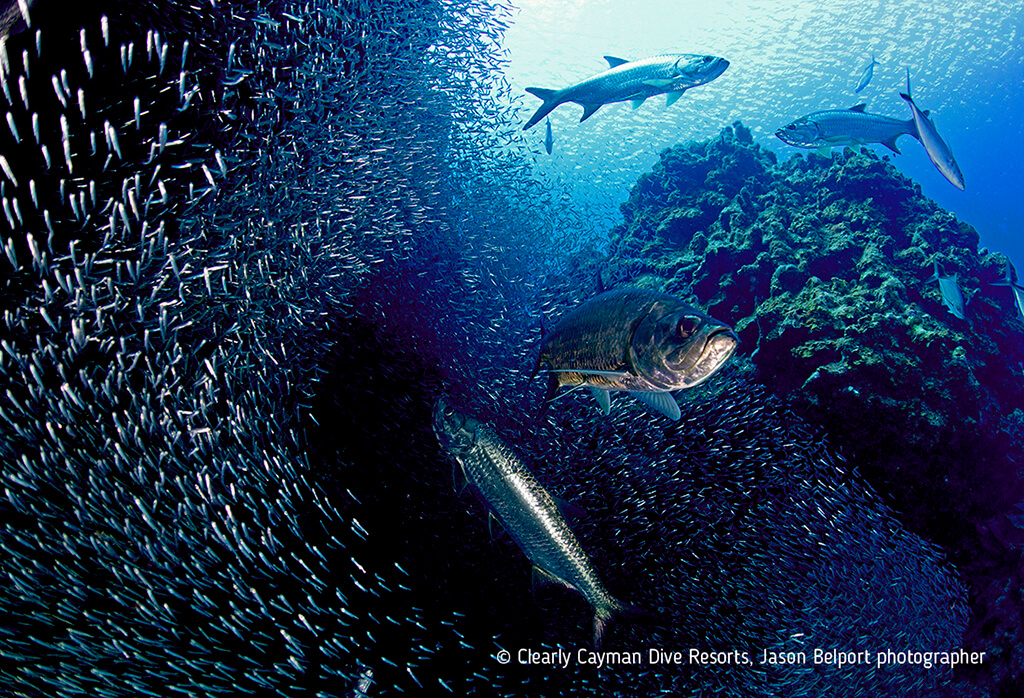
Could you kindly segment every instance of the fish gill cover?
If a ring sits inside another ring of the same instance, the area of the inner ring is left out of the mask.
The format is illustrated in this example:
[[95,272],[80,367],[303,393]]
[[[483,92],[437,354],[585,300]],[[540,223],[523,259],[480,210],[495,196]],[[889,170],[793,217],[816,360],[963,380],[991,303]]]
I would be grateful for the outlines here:
[[[164,3],[158,13],[141,2],[105,19],[85,7],[7,39],[3,69],[9,133],[3,133],[4,323],[0,325],[1,607],[0,684],[10,694],[183,695],[252,694],[389,695],[427,690],[511,695],[774,692],[792,695],[931,695],[943,688],[978,696],[963,674],[941,668],[852,666],[818,670],[792,665],[589,669],[497,664],[498,649],[580,647],[588,640],[586,604],[558,590],[529,591],[528,564],[507,540],[490,541],[482,510],[453,493],[449,467],[429,429],[430,406],[442,391],[475,410],[521,451],[544,484],[590,512],[575,528],[609,588],[666,619],[656,627],[620,625],[610,631],[609,647],[794,650],[806,644],[846,649],[951,650],[960,646],[967,615],[964,587],[939,550],[906,528],[807,422],[738,371],[690,398],[678,423],[666,428],[635,409],[616,410],[608,420],[587,401],[560,399],[547,424],[532,432],[522,390],[538,345],[536,309],[556,318],[590,294],[597,255],[578,242],[593,221],[573,210],[562,183],[532,178],[507,107],[477,96],[508,93],[497,71],[507,8],[469,3]],[[985,650],[1003,625],[975,630]],[[1006,600],[973,596],[984,609]]]

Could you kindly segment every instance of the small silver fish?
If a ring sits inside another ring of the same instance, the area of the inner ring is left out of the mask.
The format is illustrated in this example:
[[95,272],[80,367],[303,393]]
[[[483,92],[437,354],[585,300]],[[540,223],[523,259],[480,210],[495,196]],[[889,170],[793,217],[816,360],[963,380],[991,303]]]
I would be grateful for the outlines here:
[[547,154],[552,154],[553,148],[553,137],[552,130],[549,117],[546,120],[546,134],[544,143]]
[[860,79],[854,93],[860,93],[870,82],[873,76],[874,67],[878,64],[873,53],[871,61],[863,70]]
[[686,90],[712,81],[724,72],[730,63],[726,59],[711,56],[688,54],[669,54],[633,61],[605,56],[610,68],[578,83],[559,90],[533,87],[526,90],[544,101],[522,130],[531,128],[560,104],[573,101],[583,107],[581,122],[589,118],[603,105],[623,101],[632,101],[635,109],[648,98],[660,94],[667,94],[667,106],[671,106]]
[[939,269],[938,263],[934,261],[934,273],[926,282],[938,281],[943,301],[950,313],[959,319],[965,319],[964,306],[964,300],[958,285],[957,274],[950,276],[943,276]]
[[899,94],[908,104],[911,108],[919,139],[923,145],[932,163],[947,180],[961,191],[965,189],[964,177],[955,159],[951,150],[938,133],[928,111],[921,111],[914,102],[911,96],[910,74],[907,69],[907,92]]
[[440,398],[433,408],[432,427],[442,448],[454,461],[453,474],[456,480],[468,481],[490,512],[502,525],[533,565],[535,575],[574,590],[583,595],[593,608],[593,640],[595,648],[599,647],[609,621],[618,614],[639,618],[649,615],[614,598],[604,586],[554,499],[507,444],[486,424],[455,410],[445,399]]
[[916,124],[912,119],[906,121],[865,112],[865,104],[859,104],[849,109],[819,111],[804,116],[776,131],[775,135],[789,145],[807,148],[818,148],[824,156],[831,147],[869,143],[879,143],[900,155],[896,141],[902,135],[918,136]]

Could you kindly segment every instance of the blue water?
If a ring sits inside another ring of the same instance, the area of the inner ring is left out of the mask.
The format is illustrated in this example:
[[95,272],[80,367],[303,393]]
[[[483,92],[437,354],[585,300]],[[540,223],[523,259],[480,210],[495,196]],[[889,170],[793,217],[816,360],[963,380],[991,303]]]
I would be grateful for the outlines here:
[[[914,97],[921,110],[929,110],[940,133],[952,149],[965,176],[966,191],[958,191],[934,169],[922,147],[910,138],[900,139],[901,155],[891,157],[897,169],[921,185],[923,193],[979,231],[982,246],[1005,253],[1024,271],[1024,116],[1024,51],[1021,3],[844,2],[840,0],[769,2],[726,0],[719,2],[559,2],[524,0],[504,38],[510,59],[506,73],[515,93],[523,95],[521,116],[525,122],[540,101],[524,93],[525,86],[563,87],[605,69],[604,54],[634,59],[665,52],[706,53],[729,59],[731,67],[713,83],[687,91],[677,103],[666,110],[663,98],[652,98],[635,112],[628,103],[607,106],[582,125],[578,105],[562,105],[551,114],[556,154],[537,158],[537,171],[570,177],[580,202],[609,223],[636,176],[650,168],[661,150],[676,143],[713,137],[721,127],[739,119],[754,132],[755,141],[786,158],[801,151],[774,138],[774,130],[811,111],[848,107],[866,101],[869,111],[902,119],[910,118],[909,109],[898,93],[905,89],[905,68],[910,69]],[[873,55],[879,63],[867,88],[855,94],[858,79]],[[544,128],[542,124],[526,133],[535,150],[543,155]],[[872,147],[877,153],[893,155],[880,144]]]

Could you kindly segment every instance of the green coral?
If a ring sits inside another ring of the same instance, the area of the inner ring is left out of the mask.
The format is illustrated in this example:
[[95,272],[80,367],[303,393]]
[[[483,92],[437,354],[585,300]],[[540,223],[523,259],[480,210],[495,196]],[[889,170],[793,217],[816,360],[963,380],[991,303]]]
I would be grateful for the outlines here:
[[[639,179],[622,211],[626,221],[613,232],[612,260],[652,287],[691,297],[716,317],[733,323],[763,382],[805,414],[827,425],[834,439],[883,487],[893,493],[918,529],[932,530],[954,509],[964,518],[990,517],[1021,499],[1014,464],[1024,462],[1022,451],[990,455],[988,432],[1004,424],[1002,404],[1024,404],[1020,367],[1024,364],[1024,332],[1008,294],[988,285],[999,278],[1004,258],[978,250],[978,233],[921,195],[920,187],[899,174],[885,158],[849,148],[829,159],[813,154],[778,164],[774,155],[753,143],[744,127],[738,123],[710,141],[677,146],[664,152],[652,171]],[[945,308],[937,283],[927,281],[937,260],[944,274],[956,273],[968,307],[966,320],[957,319]],[[884,445],[870,434],[872,426],[893,425]],[[933,470],[960,474],[921,482],[922,474]],[[961,467],[967,460],[982,465],[972,470]]]
[[[1009,593],[1021,596],[1020,531],[1008,524],[1023,493],[1019,474],[1024,465],[1024,329],[1008,288],[991,285],[1002,277],[1005,257],[978,248],[978,232],[921,195],[920,187],[867,149],[846,149],[829,159],[813,153],[781,163],[753,142],[738,122],[715,139],[673,147],[635,186],[623,207],[624,223],[613,231],[610,261],[644,284],[685,297],[734,326],[741,339],[739,364],[786,401],[795,412],[825,426],[831,438],[868,479],[894,499],[905,521],[917,530],[950,546],[950,554],[970,570],[976,617],[971,643],[992,649],[994,634],[1010,634],[1019,644],[1021,631],[990,622]],[[958,319],[945,307],[938,284],[930,280],[936,261],[944,275],[956,275],[966,304],[965,319]],[[1002,657],[992,676],[1013,676],[1019,661]],[[979,562],[977,548],[982,545],[998,550],[998,561]]]

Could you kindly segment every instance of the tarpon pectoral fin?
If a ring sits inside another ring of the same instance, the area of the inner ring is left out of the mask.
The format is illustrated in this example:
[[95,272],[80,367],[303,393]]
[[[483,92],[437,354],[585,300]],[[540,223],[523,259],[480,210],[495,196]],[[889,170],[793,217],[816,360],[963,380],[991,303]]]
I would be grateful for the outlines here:
[[583,113],[580,120],[581,123],[586,120],[596,112],[603,104],[592,104],[590,105],[583,105]]
[[631,104],[633,109],[637,109],[638,108],[645,102],[646,98],[639,98],[641,99],[637,99],[631,100]]
[[830,147],[822,146],[817,148],[817,153],[823,157],[831,158],[832,151]]
[[666,392],[630,392],[631,395],[652,409],[675,421],[680,420],[681,414],[678,404],[670,393]]
[[659,88],[667,87],[673,84],[674,81],[671,79],[664,79],[653,78],[642,81],[642,84],[652,87]]
[[679,90],[667,93],[666,108],[672,106],[683,94],[686,90]]
[[488,531],[491,539],[493,540],[503,533],[505,529],[499,519],[490,511],[488,514]]
[[609,391],[594,387],[590,387],[590,391],[591,393],[599,404],[604,414],[606,415],[610,414],[610,396]]
[[861,103],[850,108],[849,107],[849,111],[859,112],[861,113],[865,112],[866,103]]
[[452,476],[453,486],[457,494],[461,495],[465,490],[468,485],[468,480],[461,464],[456,461],[453,465]]
[[608,63],[610,68],[614,68],[620,65],[631,62],[628,60],[610,56],[604,56],[604,58]]

